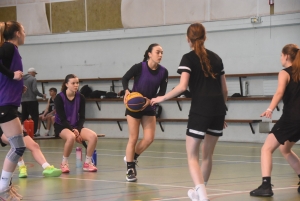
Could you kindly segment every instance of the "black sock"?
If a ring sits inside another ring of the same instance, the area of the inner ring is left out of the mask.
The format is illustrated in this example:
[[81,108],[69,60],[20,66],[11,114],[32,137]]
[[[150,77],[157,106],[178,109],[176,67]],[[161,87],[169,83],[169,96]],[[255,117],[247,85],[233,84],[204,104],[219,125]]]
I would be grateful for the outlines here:
[[262,186],[265,187],[269,187],[271,184],[271,177],[263,177],[262,180]]
[[127,162],[127,170],[132,168],[135,169],[135,162]]
[[134,158],[134,160],[138,160],[137,159],[139,156],[140,155],[135,153]]

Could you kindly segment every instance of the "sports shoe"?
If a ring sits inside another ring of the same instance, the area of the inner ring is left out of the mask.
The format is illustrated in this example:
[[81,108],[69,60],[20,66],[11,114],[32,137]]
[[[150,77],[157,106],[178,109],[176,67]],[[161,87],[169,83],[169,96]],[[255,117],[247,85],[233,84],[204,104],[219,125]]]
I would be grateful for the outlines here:
[[268,197],[274,196],[273,195],[272,187],[273,185],[271,184],[266,187],[263,187],[262,185],[258,187],[258,188],[250,192],[250,196]]
[[96,166],[92,163],[84,163],[83,167],[83,171],[88,172],[97,172],[97,167],[94,167]]
[[[127,164],[127,162],[126,157],[125,155],[123,159],[125,164],[126,166]],[[134,163],[135,161],[135,165],[138,166],[138,161],[137,160],[133,160]],[[137,172],[135,167],[134,170],[135,174],[137,177]]]
[[298,184],[299,185],[298,188],[298,193],[300,193],[300,180]]
[[55,168],[52,164],[51,166],[46,167],[43,171],[43,175],[46,177],[57,177],[61,175],[62,174],[62,170],[60,169]]
[[188,192],[188,197],[193,201],[199,201],[199,197],[197,192],[193,189],[189,189]]
[[18,186],[16,186],[12,184],[10,185],[11,189],[11,192],[17,197],[21,200],[23,199],[23,196],[18,193],[17,190]]
[[36,133],[35,132],[34,137],[39,137],[40,135],[40,133]]
[[6,201],[20,201],[20,198],[15,195],[12,190],[11,186],[9,186],[8,189],[4,190],[6,191],[0,192],[0,200],[3,201],[1,200]]
[[61,172],[64,173],[69,173],[70,172],[68,164],[63,164],[65,165],[61,164]]
[[28,174],[27,176],[27,169],[25,165],[21,165],[23,166],[19,166],[19,178],[27,178]]
[[131,168],[127,170],[126,179],[126,180],[130,182],[134,182],[137,181],[136,174],[135,175],[135,170],[132,168]]

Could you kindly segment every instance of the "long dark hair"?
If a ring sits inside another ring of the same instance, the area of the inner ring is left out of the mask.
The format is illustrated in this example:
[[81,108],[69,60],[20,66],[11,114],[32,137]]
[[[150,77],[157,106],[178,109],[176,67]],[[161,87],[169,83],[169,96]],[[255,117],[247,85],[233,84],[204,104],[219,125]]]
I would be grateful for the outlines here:
[[68,74],[65,78],[64,82],[62,84],[61,91],[66,91],[67,89],[66,85],[69,81],[69,80],[73,78],[77,78],[77,76],[73,74]]
[[0,22],[0,46],[2,46],[2,45],[5,41],[10,40],[15,38],[15,34],[17,31],[21,31],[22,27],[20,23],[15,21],[9,21],[5,22]]
[[287,55],[288,55],[290,60],[292,63],[292,78],[294,82],[299,82],[300,80],[300,54],[299,47],[297,45],[293,44],[288,44],[284,46],[282,50],[282,54]]
[[147,61],[149,58],[148,52],[149,53],[151,53],[153,49],[153,47],[160,46],[160,45],[156,43],[152,43],[154,44],[151,44],[145,52],[143,62]]
[[190,41],[191,42],[195,52],[199,58],[205,77],[209,77],[216,78],[216,75],[213,73],[212,68],[210,64],[210,60],[208,59],[206,50],[204,44],[204,43],[206,39],[206,33],[205,28],[202,24],[198,23],[194,23],[189,26],[187,30],[187,36]]

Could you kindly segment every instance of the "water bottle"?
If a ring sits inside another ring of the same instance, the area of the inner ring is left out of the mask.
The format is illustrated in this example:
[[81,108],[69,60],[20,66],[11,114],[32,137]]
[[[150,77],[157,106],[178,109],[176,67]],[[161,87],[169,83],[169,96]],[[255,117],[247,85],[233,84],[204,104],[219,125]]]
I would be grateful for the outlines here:
[[95,166],[97,165],[97,153],[95,149],[94,152],[92,156],[92,161]]
[[81,168],[82,166],[82,148],[80,147],[76,147],[76,166],[77,168]]

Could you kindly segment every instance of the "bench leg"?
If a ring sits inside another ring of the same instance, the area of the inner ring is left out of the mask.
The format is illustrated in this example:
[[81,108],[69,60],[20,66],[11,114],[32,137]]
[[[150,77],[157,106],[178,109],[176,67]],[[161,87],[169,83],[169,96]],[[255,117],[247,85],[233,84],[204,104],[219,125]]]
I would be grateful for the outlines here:
[[96,101],[95,101],[97,105],[99,111],[101,111],[101,108],[98,102]]
[[182,111],[182,109],[179,103],[179,101],[176,101],[180,111]]
[[249,123],[252,133],[255,134],[255,132],[253,128],[252,123]]
[[41,121],[43,125],[44,129],[46,129],[46,127],[44,121]]
[[162,126],[161,122],[158,122],[162,131],[163,133],[164,131],[164,130]]
[[119,121],[117,121],[117,123],[119,127],[120,131],[122,131],[122,128]]

